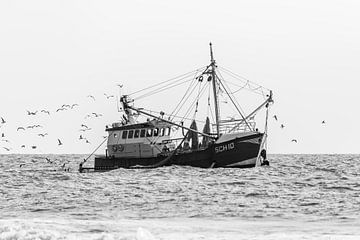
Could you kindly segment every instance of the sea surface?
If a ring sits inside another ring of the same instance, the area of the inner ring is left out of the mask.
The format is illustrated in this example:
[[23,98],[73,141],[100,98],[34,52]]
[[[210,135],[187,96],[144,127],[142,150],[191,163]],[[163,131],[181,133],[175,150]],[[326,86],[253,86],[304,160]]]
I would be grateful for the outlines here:
[[[108,172],[96,173],[78,173],[78,164],[87,155],[0,155],[0,239],[111,239],[132,240],[175,239],[212,239],[216,240],[243,239],[360,239],[360,155],[269,155],[270,166],[247,169],[205,169],[174,166],[155,169],[120,169]],[[93,162],[87,162],[86,166],[91,166]]]

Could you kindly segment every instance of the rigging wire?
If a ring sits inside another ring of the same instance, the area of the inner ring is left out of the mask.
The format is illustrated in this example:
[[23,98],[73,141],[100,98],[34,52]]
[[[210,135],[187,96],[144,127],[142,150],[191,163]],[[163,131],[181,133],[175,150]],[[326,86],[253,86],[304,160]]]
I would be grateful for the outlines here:
[[[179,107],[179,111],[183,105],[185,102],[186,101],[182,102],[185,98],[186,96],[189,92],[193,85],[196,81],[192,81],[189,86],[182,98],[175,108],[172,112],[171,115],[177,115],[178,111],[177,110]],[[192,89],[192,90],[189,95],[190,96],[192,92],[196,86]],[[193,80],[197,78],[196,77],[197,73],[196,73]],[[197,83],[198,85],[198,82]]]
[[[256,93],[264,96],[265,95],[264,90],[269,91],[271,90],[258,84],[249,80],[248,79],[237,74],[223,67],[218,67],[222,70],[227,74],[234,78],[236,80],[238,80],[244,83],[245,83],[245,87],[248,86],[248,90],[250,90]],[[231,84],[238,86],[240,86],[233,83]]]
[[[171,117],[175,118],[182,119],[182,118],[186,120],[194,120],[191,118],[184,118],[183,116],[173,115],[167,114],[161,111],[155,111],[148,109],[142,108],[142,110],[147,111],[151,113],[155,113],[159,114],[163,113],[164,116]],[[203,123],[205,123],[205,121],[200,120],[196,119],[196,121]]]
[[[225,91],[229,96],[230,99],[236,107],[243,120],[244,120],[246,124],[249,128],[251,131],[252,129],[250,125],[240,110],[241,109],[238,109],[233,99],[229,93],[228,92],[225,86],[222,82],[223,81],[219,81],[219,82],[222,86]],[[236,102],[236,99],[235,100]]]
[[152,92],[144,94],[138,97],[134,98],[134,100],[138,100],[144,98],[158,93],[169,89],[183,84],[187,82],[192,81],[192,79],[188,80],[186,80],[182,82],[174,84],[173,82],[171,87],[167,85],[166,89],[165,87],[161,89],[161,88],[154,90]]
[[[235,100],[234,106],[235,105],[237,104],[238,105],[234,107],[238,108],[237,107],[241,110],[240,114],[243,114],[241,113],[245,112],[242,108],[238,101],[237,100],[232,94],[230,95],[227,90],[225,90],[225,86],[224,86],[223,86],[225,91],[228,93],[228,94],[231,99],[231,95]],[[216,74],[216,76],[226,84],[225,78],[224,80],[224,77],[220,74],[222,73],[218,71],[220,77],[222,78],[220,79],[218,76],[218,74]],[[220,80],[219,82],[222,84],[222,83]],[[229,87],[226,85],[226,86],[228,89]]]
[[194,92],[197,87],[197,85],[200,83],[197,81],[196,85],[193,87],[191,91],[181,105],[175,113],[175,115],[179,115],[178,114],[186,102],[191,96],[193,92]]
[[[192,102],[190,106],[191,106],[184,115],[184,117],[188,117],[188,114],[192,111],[195,106],[194,102],[195,103],[197,99],[196,97],[193,102]],[[201,90],[200,97],[202,96],[205,91],[204,91],[207,86],[207,84],[205,84]]]
[[196,72],[203,71],[201,70],[206,69],[206,67],[202,67],[197,69],[180,75],[164,81],[145,88],[143,89],[141,89],[132,93],[128,94],[128,96],[130,96],[138,93],[155,87],[168,82],[181,79],[186,78],[187,76],[192,74]]

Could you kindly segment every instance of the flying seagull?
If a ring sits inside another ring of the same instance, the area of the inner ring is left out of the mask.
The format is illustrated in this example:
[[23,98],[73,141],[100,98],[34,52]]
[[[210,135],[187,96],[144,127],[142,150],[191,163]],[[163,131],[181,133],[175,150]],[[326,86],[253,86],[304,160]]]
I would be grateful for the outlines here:
[[33,112],[31,112],[27,110],[27,114],[30,115],[36,115],[37,111]]
[[3,132],[1,136],[2,138],[6,136],[5,135]]
[[63,104],[62,107],[63,108],[68,107],[66,108],[71,108],[71,106],[67,104]]
[[18,126],[17,131],[21,130],[25,130],[25,128],[23,127],[19,127]]
[[50,115],[50,112],[46,110],[41,110],[41,112],[45,113],[49,115]]
[[95,117],[99,117],[103,115],[102,114],[92,113]]
[[75,106],[80,106],[77,104],[72,104],[71,107],[72,110]]
[[118,87],[121,88],[123,87],[123,84],[117,84]]
[[86,129],[81,129],[78,131],[83,131],[84,132],[92,129],[90,128],[84,128]]
[[31,146],[32,149],[36,149],[38,147],[36,146]]
[[3,124],[7,123],[6,122],[2,116],[1,118],[1,123]]
[[297,143],[297,140],[296,139],[292,139],[291,142],[293,142]]
[[89,139],[86,139],[86,143],[90,144],[91,143],[87,140]]
[[46,157],[45,160],[49,163],[54,163],[49,159],[51,158]]
[[61,111],[66,110],[66,109],[62,107],[56,110],[56,112],[57,112]]
[[81,127],[88,128],[90,128],[86,125],[84,124],[81,124]]
[[10,151],[11,149],[6,147],[2,147],[7,151]]
[[80,140],[84,139],[82,135],[80,135],[79,137],[79,141]]
[[37,135],[39,136],[44,137],[49,134],[47,133],[42,133],[44,134],[41,133],[39,134]]
[[280,127],[283,129],[285,127],[282,123]]
[[91,95],[86,96],[90,98],[92,98],[95,102],[95,97]]
[[113,95],[107,95],[105,92],[104,95],[105,95],[107,99],[112,98],[115,96]]
[[323,119],[322,124],[325,124],[325,120],[324,121]]
[[58,144],[59,146],[62,145],[64,144],[59,140],[61,139],[58,139]]
[[25,145],[21,145],[21,148],[25,148]]
[[278,119],[276,115],[273,115],[273,117],[277,122]]

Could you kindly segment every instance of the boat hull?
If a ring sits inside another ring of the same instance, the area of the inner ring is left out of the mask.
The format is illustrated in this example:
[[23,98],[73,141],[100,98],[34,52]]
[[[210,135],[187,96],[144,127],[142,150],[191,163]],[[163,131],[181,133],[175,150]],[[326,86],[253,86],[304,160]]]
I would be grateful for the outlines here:
[[184,151],[183,150],[179,151],[174,154],[170,153],[164,153],[155,157],[143,158],[120,158],[101,156],[95,157],[94,171],[105,171],[120,168],[151,168],[174,165],[189,166],[204,168],[216,168],[220,167],[237,168],[247,168],[255,166],[257,157],[260,149],[260,145],[263,134],[261,133],[257,133],[249,136],[241,137],[236,137],[220,143],[214,143],[203,149]]

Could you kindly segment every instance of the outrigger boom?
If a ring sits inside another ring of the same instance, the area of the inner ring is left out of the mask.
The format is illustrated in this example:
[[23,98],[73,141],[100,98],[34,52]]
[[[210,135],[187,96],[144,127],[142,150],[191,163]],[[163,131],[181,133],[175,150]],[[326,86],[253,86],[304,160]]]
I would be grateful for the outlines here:
[[150,114],[136,108],[129,106],[126,107],[130,108],[130,109],[143,114],[154,118],[160,121],[171,124],[172,125],[188,130],[192,132],[197,133],[204,136],[215,139],[219,138],[202,132],[200,132],[195,130],[184,126],[170,121],[164,119],[160,117],[158,117],[154,115]]

